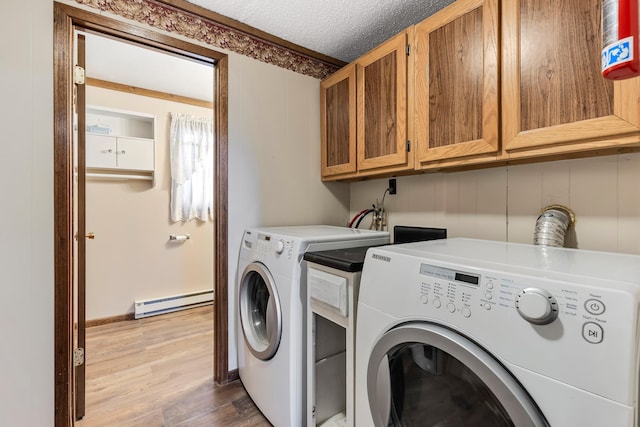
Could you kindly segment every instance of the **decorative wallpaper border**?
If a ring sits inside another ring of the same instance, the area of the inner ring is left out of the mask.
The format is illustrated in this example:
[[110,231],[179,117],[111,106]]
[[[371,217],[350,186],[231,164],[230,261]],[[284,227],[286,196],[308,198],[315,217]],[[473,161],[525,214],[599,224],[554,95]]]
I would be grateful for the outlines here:
[[77,3],[115,14],[163,30],[174,33],[243,55],[302,74],[321,79],[335,72],[340,67],[303,54],[219,23],[209,19],[154,0],[75,0]]

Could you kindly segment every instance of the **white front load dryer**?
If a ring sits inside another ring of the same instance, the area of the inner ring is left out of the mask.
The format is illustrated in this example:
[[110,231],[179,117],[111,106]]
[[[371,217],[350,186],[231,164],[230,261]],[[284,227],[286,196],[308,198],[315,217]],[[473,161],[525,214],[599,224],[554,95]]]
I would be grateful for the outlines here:
[[302,260],[306,251],[389,244],[389,233],[330,226],[297,226],[247,229],[244,233],[238,262],[237,290],[238,330],[238,367],[241,380],[248,393],[265,417],[276,427],[302,427],[306,418],[306,382],[307,316],[306,263]]
[[356,427],[409,426],[630,427],[638,427],[640,272],[640,256],[467,239],[449,239],[376,248],[368,250],[361,279],[356,330]]

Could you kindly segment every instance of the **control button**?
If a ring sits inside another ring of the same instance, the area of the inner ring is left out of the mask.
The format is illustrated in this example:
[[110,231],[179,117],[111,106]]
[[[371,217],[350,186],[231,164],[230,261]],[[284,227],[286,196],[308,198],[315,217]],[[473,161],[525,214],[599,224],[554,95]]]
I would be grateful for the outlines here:
[[427,304],[428,302],[428,296],[424,294],[422,294],[420,298],[420,299],[422,303],[423,304]]
[[486,286],[486,288],[490,290],[494,288],[494,286],[492,282],[489,282]]
[[469,308],[467,307],[463,307],[461,310],[462,315],[466,318],[469,318],[471,316],[471,312]]
[[482,306],[487,310],[491,310],[492,306],[490,305],[492,304],[486,303]]
[[605,306],[601,301],[594,299],[590,299],[585,302],[585,308],[590,314],[597,315],[603,314],[605,310]]
[[456,309],[455,305],[453,303],[449,303],[447,306],[447,310],[451,313],[454,313]]
[[282,240],[278,240],[275,244],[274,248],[276,253],[278,254],[282,254],[284,250],[285,246],[284,241]]
[[583,325],[583,329],[582,333],[585,340],[593,344],[597,344],[603,342],[603,336],[604,332],[601,326],[593,322],[588,322]]
[[485,295],[485,299],[490,300],[494,297],[493,296],[491,293],[486,293]]
[[515,303],[515,308],[522,318],[533,324],[544,325],[551,323],[558,317],[558,307],[557,302],[551,293],[543,289],[537,288],[525,288],[516,296]]
[[434,299],[433,304],[436,308],[440,308],[441,306],[441,301],[438,299]]

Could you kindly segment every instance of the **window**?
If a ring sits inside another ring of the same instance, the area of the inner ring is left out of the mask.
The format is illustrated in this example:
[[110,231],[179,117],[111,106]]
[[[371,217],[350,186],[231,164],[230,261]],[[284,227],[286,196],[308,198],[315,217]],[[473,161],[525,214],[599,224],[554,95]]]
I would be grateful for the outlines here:
[[214,144],[213,119],[171,112],[170,139],[171,179],[171,218],[172,222],[183,221],[188,221],[196,218],[202,221],[213,220],[213,201]]

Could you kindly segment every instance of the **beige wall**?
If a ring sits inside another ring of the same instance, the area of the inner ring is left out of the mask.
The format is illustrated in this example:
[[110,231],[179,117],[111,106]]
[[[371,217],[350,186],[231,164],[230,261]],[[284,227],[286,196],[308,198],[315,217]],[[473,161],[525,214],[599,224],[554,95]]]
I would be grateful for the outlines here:
[[[532,243],[536,218],[545,206],[557,203],[570,207],[578,218],[574,229],[569,231],[568,245],[584,249],[640,254],[640,194],[637,190],[637,184],[640,180],[640,154],[626,154],[596,158],[561,161],[446,174],[442,173],[397,178],[398,195],[386,197],[385,205],[389,213],[389,231],[396,225],[408,225],[446,227],[450,237],[467,237],[525,243]],[[351,216],[380,199],[388,183],[387,179],[351,183]],[[364,220],[363,225],[368,226],[369,222]]]
[[0,27],[0,126],[2,130],[0,162],[0,193],[3,199],[0,217],[3,226],[0,232],[0,281],[3,295],[0,299],[0,324],[2,340],[0,347],[0,426],[52,426],[54,413],[53,301],[54,283],[53,198],[53,121],[52,1],[47,0],[9,0],[2,2],[3,23]]
[[[107,107],[156,115],[156,142],[155,151],[156,159],[155,187],[149,181],[93,179],[87,179],[87,230],[95,232],[96,240],[87,240],[87,319],[96,319],[134,312],[134,300],[164,297],[213,288],[213,221],[195,221],[172,223],[169,218],[170,188],[171,179],[168,141],[171,112],[190,114],[202,117],[212,117],[213,110],[200,107],[88,86],[87,91],[87,104]],[[191,238],[188,242],[168,242],[169,234],[190,234]]]
[[342,183],[323,184],[320,180],[319,80],[288,71],[238,55],[230,54],[229,107],[229,335],[229,368],[237,368],[236,344],[236,305],[235,284],[237,261],[243,230],[247,227],[316,224],[343,225],[347,221],[349,205],[349,185]]
[[[2,3],[5,19],[0,29],[0,76],[0,123],[3,130],[0,175],[3,200],[0,255],[3,295],[0,304],[2,343],[0,350],[0,375],[3,393],[0,402],[0,426],[52,426],[54,414],[53,295],[54,290],[53,193],[53,74],[52,13],[53,3],[49,0],[7,0]],[[348,218],[350,189],[352,212],[368,205],[386,189],[386,179],[349,184],[320,184],[319,175],[318,81],[230,53],[229,169],[229,301],[233,303],[236,260],[242,231],[246,226],[313,223],[344,224]],[[392,223],[447,226],[452,234],[521,241],[528,239],[539,208],[552,201],[567,202],[578,214],[576,233],[578,247],[639,253],[637,184],[639,167],[638,156],[622,156],[460,173],[398,178],[398,196],[387,198]],[[235,368],[235,310],[230,309],[230,367]]]
[[[4,200],[2,242],[0,246],[0,263],[4,296],[0,308],[3,344],[0,349],[0,375],[3,393],[0,402],[0,425],[21,426],[53,426],[54,410],[53,300],[54,284],[53,199],[53,4],[50,0],[7,0],[2,3],[4,16],[9,17],[0,29],[0,51],[5,60],[0,62],[1,80],[0,122],[3,130],[0,170]],[[229,303],[235,303],[234,287],[236,263],[242,232],[247,226],[312,223],[343,224],[349,216],[349,186],[345,184],[321,184],[319,177],[319,81],[231,53],[229,63]],[[235,327],[235,309],[230,306],[230,368],[236,368]],[[78,6],[74,1],[66,0],[67,4]]]

